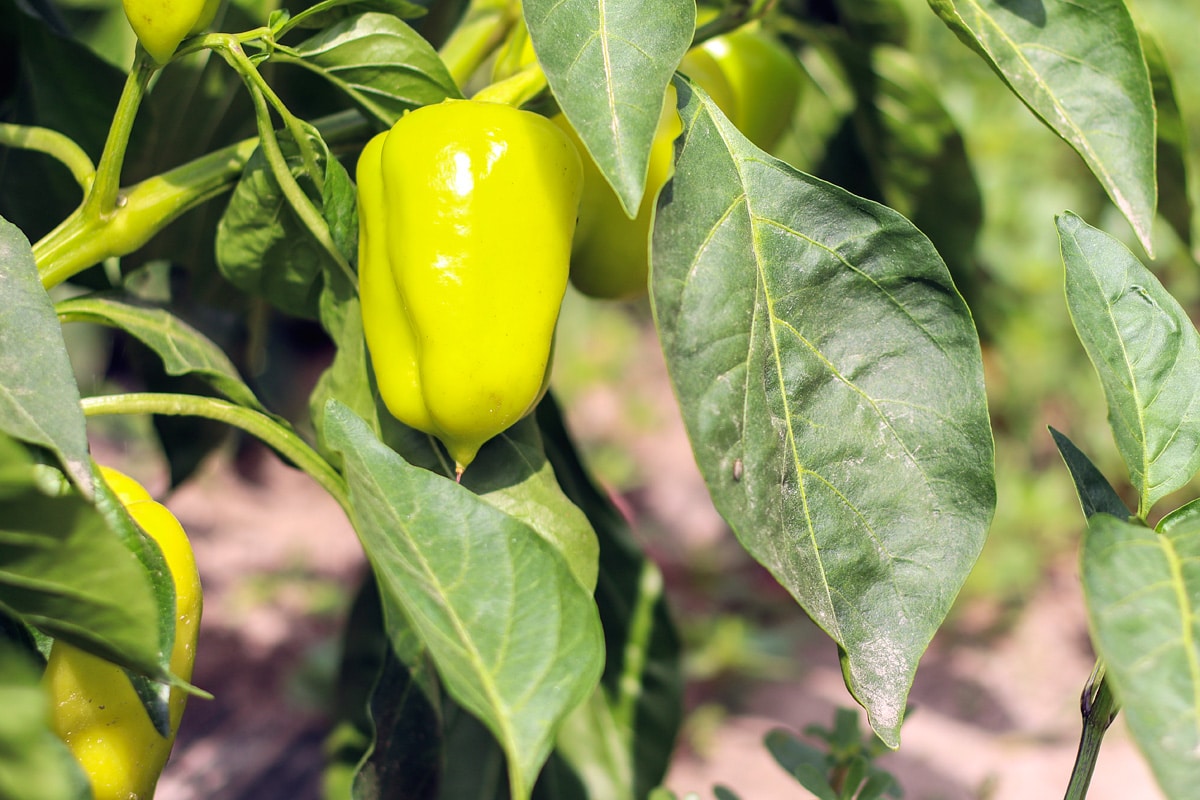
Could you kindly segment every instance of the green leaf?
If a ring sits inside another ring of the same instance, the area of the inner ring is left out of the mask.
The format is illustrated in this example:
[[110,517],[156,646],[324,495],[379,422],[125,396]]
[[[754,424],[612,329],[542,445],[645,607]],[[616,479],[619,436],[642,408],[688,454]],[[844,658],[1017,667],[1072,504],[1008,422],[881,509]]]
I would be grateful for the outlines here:
[[0,336],[0,430],[18,439],[47,448],[54,453],[74,483],[89,497],[93,491],[92,476],[84,416],[80,407],[80,398],[62,332],[51,301],[39,279],[29,243],[22,233],[6,220],[0,219],[0,273],[5,277],[0,283]]
[[1050,128],[1078,152],[1120,211],[1125,215],[1147,253],[1153,254],[1152,231],[1156,202],[1154,105],[1149,77],[1137,33],[1124,0],[1095,0],[1079,3],[1050,0],[1017,4],[1008,0],[929,0],[931,7],[961,40],[981,55],[1015,93]]
[[844,652],[846,682],[884,741],[896,747],[912,674],[980,552],[994,505],[992,449],[978,340],[969,313],[931,243],[899,215],[790,168],[753,147],[722,116],[703,93],[677,78],[684,133],[676,140],[677,172],[660,197],[653,236],[652,299],[661,342],[697,460],[716,505],[749,553],[769,569]]
[[324,77],[340,89],[371,118],[390,128],[406,110],[462,96],[446,68],[430,44],[409,26],[394,16],[378,13],[366,13],[338,22],[294,48],[294,57],[282,51],[276,60],[303,66]]
[[537,532],[563,556],[573,576],[590,596],[596,589],[599,553],[597,537],[587,517],[562,491],[544,451],[538,427],[531,417],[527,417],[487,443],[462,477],[461,483],[490,505],[524,523]]
[[92,797],[91,788],[87,778],[64,744],[50,729],[50,706],[48,698],[40,683],[40,673],[31,660],[5,640],[0,638],[0,707],[5,711],[0,717],[0,797],[28,800],[87,800]]
[[[40,489],[34,464],[16,441],[0,435],[0,464],[4,465],[4,480],[0,485],[0,606],[41,631],[138,672],[165,679],[173,627],[163,652],[159,602],[150,574],[100,510],[73,492],[50,497]],[[97,502],[103,505],[112,498],[103,484],[97,486]],[[168,624],[174,620],[174,591],[170,586]],[[147,541],[125,516],[132,535]],[[160,564],[160,574],[168,574]]]
[[336,401],[330,401],[324,418],[328,443],[343,454],[356,528],[374,568],[382,595],[399,605],[431,655],[448,690],[455,699],[488,726],[507,755],[511,792],[514,800],[528,797],[536,775],[550,752],[557,727],[568,712],[585,699],[598,682],[602,666],[602,632],[593,600],[570,575],[559,553],[526,524],[495,509],[453,481],[409,464],[380,442],[362,420]]
[[1065,276],[1067,303],[1076,331],[1101,379],[1108,405],[1109,422],[1138,496],[1138,516],[1144,518],[1156,501],[1187,483],[1200,467],[1200,428],[1182,423],[1200,414],[1200,337],[1184,309],[1124,245],[1068,212],[1057,219]]
[[1186,247],[1190,250],[1193,239],[1191,225],[1193,210],[1187,189],[1189,176],[1188,159],[1189,147],[1186,126],[1177,99],[1170,70],[1157,39],[1146,31],[1140,31],[1141,43],[1150,74],[1157,117],[1157,146],[1156,150],[1160,215],[1169,223]]
[[659,123],[667,83],[691,43],[695,24],[695,4],[689,0],[652,0],[596,3],[588,0],[524,0],[523,9],[533,46],[558,104],[631,216],[636,212],[644,192],[651,144]]
[[[643,797],[662,781],[669,766],[683,712],[683,681],[680,643],[668,610],[661,573],[635,542],[629,524],[605,493],[598,489],[583,466],[552,395],[547,395],[537,408],[537,421],[541,427],[548,457],[563,491],[587,516],[597,534],[600,547],[599,577],[595,595],[604,629],[607,655],[601,684],[591,701],[572,714],[558,739],[558,748],[567,763],[584,779],[593,797],[619,797],[605,786],[628,787],[634,797]],[[591,732],[572,739],[569,729],[588,728]],[[605,745],[602,749],[588,746],[593,736]]]
[[426,8],[406,0],[323,0],[305,9],[297,12],[284,27],[283,31],[296,27],[319,29],[326,28],[345,18],[367,12],[377,12],[404,19],[416,18],[427,14]]
[[1200,774],[1200,626],[1197,606],[1200,602],[1200,517],[1192,512],[1162,526],[1161,533],[1101,513],[1091,518],[1084,542],[1081,568],[1092,638],[1132,733],[1166,795],[1174,800],[1194,797]]
[[[260,146],[249,159],[218,226],[215,245],[218,264],[222,273],[233,285],[246,292],[264,298],[284,312],[299,317],[316,318],[323,273],[341,271],[333,254],[323,247],[288,202]],[[345,200],[345,187],[351,184],[343,166],[330,155],[323,141],[313,128],[309,139],[317,148],[324,173],[324,197],[306,175],[298,147],[286,131],[277,131],[279,144],[294,175],[317,207],[324,210],[325,220],[344,219],[347,212],[340,208],[327,208],[325,201],[333,188],[332,198],[343,204]],[[343,243],[333,239],[339,250]]]
[[64,322],[88,322],[120,329],[135,337],[161,357],[166,374],[176,376],[192,374],[202,378],[225,397],[238,404],[267,413],[250,388],[244,383],[233,364],[223,350],[208,338],[167,309],[154,306],[128,296],[112,294],[92,294],[61,301],[55,305],[58,318]]
[[1072,477],[1085,517],[1089,518],[1098,513],[1107,513],[1119,519],[1127,519],[1129,512],[1121,498],[1099,470],[1065,435],[1051,427],[1050,432],[1061,455]]

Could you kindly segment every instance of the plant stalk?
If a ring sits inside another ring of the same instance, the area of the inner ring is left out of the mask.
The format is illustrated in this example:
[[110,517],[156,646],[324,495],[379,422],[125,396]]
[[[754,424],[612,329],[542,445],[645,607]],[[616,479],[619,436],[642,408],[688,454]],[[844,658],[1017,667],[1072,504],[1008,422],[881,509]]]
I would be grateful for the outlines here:
[[340,474],[317,452],[296,433],[265,414],[221,399],[194,395],[159,393],[131,393],[82,398],[81,403],[85,416],[154,414],[168,416],[195,416],[211,419],[229,424],[255,436],[299,467],[335,499],[347,514],[351,513],[348,489]]
[[1064,800],[1084,800],[1095,768],[1100,747],[1105,733],[1118,713],[1119,707],[1106,679],[1104,665],[1098,661],[1081,695],[1081,711],[1083,724],[1078,752]]

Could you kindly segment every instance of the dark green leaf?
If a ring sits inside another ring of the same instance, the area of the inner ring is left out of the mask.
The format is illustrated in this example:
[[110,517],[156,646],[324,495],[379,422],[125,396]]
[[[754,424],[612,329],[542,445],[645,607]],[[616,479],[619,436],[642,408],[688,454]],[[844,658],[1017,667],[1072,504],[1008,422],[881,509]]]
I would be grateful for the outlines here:
[[1157,122],[1157,147],[1156,151],[1159,199],[1159,212],[1189,249],[1193,241],[1191,223],[1193,211],[1187,189],[1189,173],[1188,160],[1189,149],[1187,131],[1177,99],[1170,70],[1156,38],[1142,30],[1141,42],[1149,70],[1153,91]]
[[[0,606],[46,633],[148,675],[165,678],[167,659],[161,649],[160,616],[154,587],[138,557],[111,528],[104,515],[75,492],[49,497],[39,489],[34,465],[16,442],[0,435],[0,463],[5,465],[6,480],[0,487]],[[97,501],[103,505],[109,494],[102,485],[97,487]],[[174,595],[171,587],[169,620],[173,622]],[[132,534],[145,539],[134,527]]]
[[298,12],[291,18],[286,28],[296,27],[318,29],[326,28],[345,18],[367,12],[377,12],[404,19],[420,17],[427,13],[421,5],[403,0],[324,0]]
[[294,48],[294,57],[281,54],[279,60],[305,67],[325,77],[344,92],[370,117],[389,128],[406,110],[461,96],[451,76],[430,44],[399,18],[385,14],[367,13],[338,22]]
[[533,45],[557,102],[629,213],[636,212],[644,192],[650,149],[662,113],[664,92],[672,74],[692,41],[695,22],[695,4],[689,0],[650,0],[638,3],[596,3],[589,0],[524,0],[523,9]]
[[1196,610],[1200,599],[1200,520],[1194,512],[1162,526],[1161,533],[1101,513],[1091,518],[1083,546],[1081,572],[1093,641],[1106,667],[1105,679],[1111,682],[1131,732],[1168,798],[1179,800],[1193,797],[1200,778],[1200,620]]
[[560,721],[596,687],[602,668],[602,633],[594,602],[572,576],[558,551],[527,525],[495,509],[452,480],[408,464],[378,440],[363,421],[338,402],[331,400],[325,414],[326,441],[343,455],[356,528],[374,568],[382,596],[398,605],[427,648],[451,696],[485,723],[505,750],[514,800],[527,797],[538,772],[548,756]]
[[594,736],[606,743],[616,742],[617,748],[593,749],[583,743],[567,742],[567,730],[560,734],[558,748],[589,785],[592,797],[620,795],[604,793],[596,783],[607,778],[634,797],[643,797],[663,779],[669,765],[682,716],[683,681],[679,640],[667,607],[661,573],[636,544],[628,522],[588,475],[566,430],[552,394],[539,403],[537,418],[543,433],[547,455],[565,494],[584,511],[596,532],[600,547],[600,571],[595,595],[605,633],[606,659],[601,686],[590,702],[576,711],[568,725],[587,727],[589,719],[595,721],[585,742]]
[[94,294],[61,301],[54,307],[62,322],[90,322],[120,329],[135,337],[161,357],[166,373],[173,376],[192,374],[202,378],[219,392],[233,402],[266,413],[252,391],[242,380],[236,368],[222,349],[197,330],[166,309],[150,305],[131,297],[112,294]]
[[1136,30],[1124,0],[1093,0],[1087,3],[1040,0],[1025,3],[1008,0],[929,0],[930,5],[959,38],[982,56],[1018,96],[1042,121],[1077,151],[1133,228],[1147,253],[1154,253],[1151,238],[1156,203],[1154,102],[1148,73]]
[[[265,299],[285,313],[301,317],[316,318],[323,273],[341,271],[333,256],[316,239],[290,205],[260,147],[249,159],[217,229],[216,256],[222,274],[239,289]],[[323,199],[306,175],[298,146],[285,132],[277,132],[279,143],[293,173],[318,209],[323,208]],[[320,152],[325,183],[339,180],[337,173],[345,171],[336,159],[332,159],[314,128],[310,139]]]
[[1057,219],[1065,276],[1067,303],[1076,331],[1100,378],[1107,400],[1110,425],[1138,496],[1138,515],[1144,518],[1156,501],[1187,483],[1200,467],[1200,427],[1182,423],[1200,414],[1200,337],[1184,309],[1123,244],[1067,212]]
[[884,742],[896,747],[908,692],[918,661],[979,554],[994,507],[992,451],[979,345],[969,313],[931,243],[897,213],[807,176],[751,147],[699,90],[678,82],[684,133],[676,142],[677,172],[660,197],[653,238],[652,285],[656,323],[697,460],[716,505],[749,553],[768,568],[844,651],[847,684]]
[[27,800],[88,800],[92,796],[88,779],[63,743],[50,729],[50,707],[48,698],[40,683],[39,671],[29,657],[0,637],[0,707],[5,711],[0,717],[0,797]]
[[44,447],[55,453],[66,472],[85,494],[90,496],[93,490],[85,421],[80,405],[80,398],[62,332],[51,301],[40,281],[28,241],[15,226],[0,218],[0,272],[5,278],[0,284],[0,406],[0,430],[18,439]]
[[1099,470],[1066,436],[1051,427],[1050,432],[1061,455],[1072,477],[1085,517],[1089,518],[1098,513],[1107,513],[1119,519],[1126,519],[1130,513],[1117,493]]

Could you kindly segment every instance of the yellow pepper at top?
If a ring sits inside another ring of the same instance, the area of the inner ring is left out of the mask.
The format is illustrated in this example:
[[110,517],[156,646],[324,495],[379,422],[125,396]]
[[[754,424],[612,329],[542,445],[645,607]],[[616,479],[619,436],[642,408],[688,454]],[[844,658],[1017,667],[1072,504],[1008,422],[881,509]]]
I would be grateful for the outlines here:
[[444,442],[460,474],[486,442],[530,412],[546,390],[555,329],[568,278],[570,250],[581,189],[581,160],[570,140],[545,117],[497,103],[449,99],[411,112],[366,145],[357,166],[360,232],[358,268],[364,332],[381,397],[395,418]]
[[[646,293],[648,279],[650,236],[656,200],[673,169],[674,141],[683,129],[676,108],[676,91],[670,85],[651,147],[644,195],[634,218],[630,219],[594,160],[585,157],[585,184],[578,229],[572,249],[571,283],[585,295],[604,299],[627,299]],[[708,41],[688,51],[678,69],[703,89],[737,128],[758,147],[768,151],[776,145],[789,124],[803,85],[803,74],[796,59],[778,41],[756,28],[746,27]],[[576,142],[582,154],[587,152],[564,116],[558,115],[555,120]]]
[[[188,696],[179,687],[170,689],[169,705],[170,736],[164,739],[154,727],[125,672],[120,667],[59,640],[52,644],[42,682],[51,698],[51,728],[64,741],[90,780],[94,800],[150,800],[171,750]],[[170,670],[181,679],[191,680],[202,608],[201,584],[187,536],[173,515],[130,477],[101,466],[102,475],[136,523],[158,544],[174,582],[176,601],[175,641],[170,659]]]
[[165,64],[170,60],[178,46],[187,36],[201,32],[211,24],[220,6],[221,0],[122,0],[123,9],[130,25],[144,48],[158,64]]

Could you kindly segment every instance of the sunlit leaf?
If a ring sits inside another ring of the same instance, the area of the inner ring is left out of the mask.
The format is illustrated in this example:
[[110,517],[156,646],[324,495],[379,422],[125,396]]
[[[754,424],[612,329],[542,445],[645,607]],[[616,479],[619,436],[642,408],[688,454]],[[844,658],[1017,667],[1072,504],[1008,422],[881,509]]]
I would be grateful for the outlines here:
[[603,637],[594,601],[572,576],[559,552],[526,524],[494,508],[452,480],[408,464],[378,440],[364,422],[333,400],[324,414],[327,442],[342,453],[354,512],[354,523],[375,572],[386,610],[389,596],[401,610],[428,650],[447,689],[456,700],[487,725],[506,753],[513,798],[527,798],[563,717],[589,695],[599,681],[603,660]]
[[305,67],[331,81],[372,118],[389,127],[408,109],[462,96],[449,73],[430,44],[408,25],[394,16],[380,13],[366,13],[340,21],[294,47],[295,57],[283,52],[277,57],[278,61]]
[[1044,122],[1079,153],[1120,211],[1126,216],[1146,251],[1153,254],[1151,236],[1156,204],[1154,103],[1149,77],[1137,33],[1124,0],[1012,2],[1008,0],[929,0],[931,6],[960,39],[983,57],[1020,99]]
[[1138,515],[1144,517],[1157,500],[1186,484],[1200,467],[1200,427],[1185,423],[1200,414],[1200,336],[1182,307],[1124,245],[1068,212],[1057,219],[1065,274],[1067,303],[1074,326],[1099,376],[1106,395],[1110,425],[1138,496]]
[[1081,572],[1093,640],[1131,731],[1167,796],[1173,800],[1193,798],[1200,778],[1200,643],[1200,517],[1194,510],[1162,525],[1160,532],[1101,513],[1091,518],[1083,546]]

